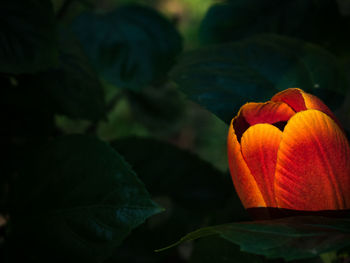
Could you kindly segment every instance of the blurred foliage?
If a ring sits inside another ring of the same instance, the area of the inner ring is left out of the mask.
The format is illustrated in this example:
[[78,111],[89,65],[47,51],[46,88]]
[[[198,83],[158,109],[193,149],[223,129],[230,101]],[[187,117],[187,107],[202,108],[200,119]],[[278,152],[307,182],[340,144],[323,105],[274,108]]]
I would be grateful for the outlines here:
[[51,1],[31,0],[26,1],[20,0],[13,0],[1,5],[0,16],[2,21],[1,25],[0,58],[0,72],[17,74],[24,73],[32,73],[44,70],[56,65],[58,56],[57,44],[56,27]]
[[[327,222],[320,227],[330,236],[320,239],[308,235],[311,228],[300,228],[289,221],[281,221],[279,238],[270,235],[277,228],[271,221],[265,225],[236,223],[250,220],[235,192],[227,170],[226,149],[227,124],[244,102],[267,100],[277,91],[296,86],[320,97],[335,110],[346,128],[350,127],[349,64],[349,21],[344,3],[341,10],[333,0],[288,0],[277,3],[270,0],[12,0],[1,4],[0,71],[1,94],[0,99],[1,134],[0,145],[5,157],[1,159],[2,173],[0,177],[0,262],[259,262],[281,263],[280,259],[271,260],[255,253],[276,257],[295,258],[305,257],[304,248],[314,251],[314,259],[301,261],[333,263],[348,259],[348,249],[344,248],[331,256],[316,257],[318,253],[342,247],[339,243],[350,230],[339,221],[330,228]],[[242,228],[219,232],[226,239],[209,237],[160,253],[153,251],[174,242],[189,232],[202,227],[231,223]],[[258,227],[269,228],[271,233],[260,233]],[[340,235],[330,241],[335,232]],[[282,242],[289,242],[287,249]]]
[[347,34],[350,23],[350,19],[341,15],[336,1],[330,0],[288,0],[277,3],[272,0],[228,0],[212,6],[201,23],[200,32],[200,37],[203,43],[221,43],[239,40],[257,34],[266,33],[270,33],[299,38],[311,42],[318,44],[337,53],[341,53],[348,50],[350,42],[350,36]]
[[171,23],[162,17],[152,9],[135,5],[124,6],[106,14],[85,13],[77,17],[73,22],[71,27],[81,42],[85,51],[99,72],[105,79],[118,87],[123,88],[140,89],[146,85],[161,81],[174,62],[174,58],[182,50],[182,44],[181,37]]
[[241,41],[196,49],[183,55],[172,72],[172,79],[178,84],[180,89],[192,99],[210,110],[228,124],[231,120],[234,112],[238,111],[242,101],[266,101],[279,91],[294,87],[298,87],[308,92],[315,94],[325,101],[330,106],[339,106],[339,102],[343,99],[348,85],[346,81],[345,74],[338,61],[332,54],[321,48],[303,41],[276,35],[264,34],[248,38]]
[[[33,86],[39,87],[47,92],[47,98],[54,108],[56,114],[63,114],[73,119],[98,120],[105,117],[105,102],[103,88],[100,80],[94,69],[90,65],[89,61],[86,56],[82,51],[78,42],[68,29],[61,27],[59,31],[59,47],[60,61],[58,66],[53,69],[35,74],[23,76],[19,81],[25,84],[28,89]],[[57,81],[52,82],[53,78]]]
[[16,255],[16,251],[20,250],[25,253],[25,258],[29,257],[30,262],[40,261],[61,262],[66,259],[75,260],[84,260],[84,262],[98,262],[106,259],[128,234],[133,229],[150,216],[161,211],[160,207],[151,201],[147,192],[128,164],[120,156],[104,143],[94,138],[74,135],[60,138],[36,150],[30,152],[31,158],[26,159],[26,165],[22,167],[13,197],[12,215],[12,222],[13,234],[10,240],[9,256],[23,260],[23,254]]

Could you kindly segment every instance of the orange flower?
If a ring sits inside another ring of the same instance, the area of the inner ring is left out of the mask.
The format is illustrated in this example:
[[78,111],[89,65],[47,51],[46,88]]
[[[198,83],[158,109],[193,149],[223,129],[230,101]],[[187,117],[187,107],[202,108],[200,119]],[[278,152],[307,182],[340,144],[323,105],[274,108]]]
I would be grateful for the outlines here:
[[242,106],[238,114],[231,122],[228,135],[228,157],[230,171],[234,185],[245,208],[269,207],[309,211],[350,209],[350,150],[348,141],[336,118],[325,104],[318,98],[299,89],[293,88],[278,93],[269,101],[265,103],[248,103]]

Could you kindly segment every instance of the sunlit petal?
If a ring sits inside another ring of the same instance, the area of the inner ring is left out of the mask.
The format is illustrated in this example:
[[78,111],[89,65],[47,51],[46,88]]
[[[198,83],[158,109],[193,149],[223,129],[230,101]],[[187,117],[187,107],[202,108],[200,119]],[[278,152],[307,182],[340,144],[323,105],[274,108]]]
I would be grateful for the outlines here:
[[301,92],[302,96],[304,100],[306,108],[309,109],[313,109],[318,110],[326,114],[330,117],[337,123],[339,127],[341,127],[340,123],[332,112],[320,99],[315,96],[311,94],[306,93],[302,91]]
[[299,210],[323,210],[346,209],[350,208],[350,166],[350,151],[348,142],[343,132],[333,120],[325,114],[317,110],[309,110],[299,112],[293,116],[285,127],[278,152],[276,169],[275,184],[275,193],[278,207]]
[[276,126],[284,122],[286,123],[296,112],[290,107],[286,104],[282,102],[267,102],[265,103],[247,103],[242,106],[238,114],[233,123],[234,128],[237,136],[238,141],[240,141],[242,134],[251,126],[259,123],[263,123],[276,124]]
[[238,141],[232,124],[233,120],[230,126],[228,136],[228,155],[229,165],[231,176],[237,192],[245,208],[256,207],[265,207],[266,205],[258,186],[247,165],[243,158],[241,151],[241,147]]
[[262,194],[266,204],[269,207],[276,207],[276,203],[274,195],[274,182],[277,154],[279,146],[282,136],[282,132],[277,128],[269,124],[257,124],[250,127],[243,135],[241,141],[241,145],[243,157],[247,164]]

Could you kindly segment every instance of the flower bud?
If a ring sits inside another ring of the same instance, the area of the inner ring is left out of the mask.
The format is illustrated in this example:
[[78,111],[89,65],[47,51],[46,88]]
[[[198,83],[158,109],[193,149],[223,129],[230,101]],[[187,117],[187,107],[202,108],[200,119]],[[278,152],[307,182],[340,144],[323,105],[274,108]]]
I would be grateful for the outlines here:
[[242,106],[237,115],[231,122],[228,135],[228,157],[231,176],[237,192],[245,208],[268,207],[307,211],[335,210],[350,209],[350,150],[348,141],[338,121],[326,105],[318,98],[299,89],[293,88],[278,93],[270,101],[263,103],[248,103]]

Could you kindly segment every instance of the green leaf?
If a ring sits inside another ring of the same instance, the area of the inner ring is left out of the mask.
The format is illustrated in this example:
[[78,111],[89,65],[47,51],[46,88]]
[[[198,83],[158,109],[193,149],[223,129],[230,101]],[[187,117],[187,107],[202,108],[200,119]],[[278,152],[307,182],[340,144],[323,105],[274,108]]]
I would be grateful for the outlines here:
[[195,155],[187,151],[178,148],[168,143],[153,139],[145,138],[132,137],[114,141],[112,145],[117,151],[121,153],[132,166],[145,184],[152,195],[166,195],[170,196],[185,207],[201,213],[203,209],[215,209],[226,201],[230,193],[234,191],[230,177],[221,173],[210,164],[202,160]]
[[165,142],[149,138],[139,138],[133,137],[114,141],[111,145],[120,152],[133,167],[152,195],[152,197],[166,208],[166,212],[153,217],[141,227],[133,232],[121,247],[119,247],[114,256],[116,262],[145,262],[146,258],[150,262],[167,262],[166,258],[174,259],[176,252],[170,255],[166,253],[162,254],[154,254],[154,249],[179,238],[184,234],[204,225],[224,223],[234,220],[246,220],[246,213],[234,191],[230,176],[217,170],[209,163],[202,160],[192,153]]
[[290,217],[281,219],[250,222],[234,223],[203,228],[188,234],[176,243],[166,248],[158,250],[158,252],[169,248],[179,244],[185,241],[194,240],[203,237],[219,237],[240,246],[241,250],[246,252],[263,255],[269,258],[282,258],[286,260],[292,260],[316,257],[322,253],[340,249],[350,245],[350,219],[341,219],[311,216],[300,216],[298,217]]
[[220,263],[230,263],[234,262],[245,263],[265,263],[264,257],[240,251],[239,246],[235,245],[228,241],[219,237],[209,237],[200,239],[194,244],[194,249],[191,255],[190,263],[213,263],[211,262]]
[[54,69],[38,74],[26,76],[23,81],[28,85],[40,87],[47,95],[52,103],[56,113],[65,115],[73,119],[82,119],[95,121],[105,117],[105,112],[106,108],[103,87],[97,74],[91,66],[88,59],[80,47],[79,43],[75,38],[70,31],[60,26],[59,35],[59,42],[60,62],[58,66]]
[[183,94],[173,85],[165,85],[160,87],[152,86],[137,91],[129,90],[126,93],[130,106],[132,117],[154,134],[158,135],[171,134],[178,130],[183,121],[186,108],[185,100]]
[[57,64],[58,55],[56,38],[55,20],[52,5],[50,0],[12,0],[2,2],[0,12],[1,21],[0,26],[0,72],[17,74],[24,73],[32,73],[44,70]]
[[150,83],[164,79],[168,71],[173,64],[175,57],[182,49],[182,41],[180,36],[173,25],[154,10],[146,7],[134,5],[119,8],[107,14],[84,13],[74,20],[72,24],[72,28],[83,45],[84,49],[99,73],[108,81],[122,88],[128,88],[137,89]]
[[14,253],[20,249],[22,254],[33,260],[40,260],[48,262],[63,262],[68,260],[72,262],[100,262],[108,258],[115,249],[129,233],[133,229],[143,223],[145,219],[161,211],[160,207],[151,200],[144,186],[121,156],[106,144],[94,138],[75,135],[62,137],[53,141],[31,156],[28,164],[20,175],[14,197],[14,204],[11,216],[13,233],[12,242]]
[[[268,259],[262,255],[258,255],[241,251],[240,247],[225,239],[218,237],[210,236],[206,238],[201,238],[192,243],[194,247],[189,263],[194,263],[231,263],[235,262],[244,263],[278,263],[285,262],[284,260],[274,259]],[[324,261],[324,256],[321,260],[321,257],[315,257],[304,259],[292,260],[291,263],[330,263],[333,261]],[[331,251],[330,254],[334,254]]]
[[256,34],[267,33],[271,33],[300,38],[321,45],[326,48],[329,48],[338,53],[340,50],[347,50],[350,42],[349,34],[347,34],[349,26],[349,19],[341,16],[338,9],[337,1],[329,0],[287,0],[277,2],[273,0],[235,0],[213,5],[209,10],[204,18],[200,27],[200,38],[203,43],[221,43],[239,40]]
[[269,100],[275,93],[291,87],[298,87],[321,98],[330,106],[339,106],[344,97],[347,86],[343,71],[334,56],[322,48],[300,40],[273,35],[260,35],[237,42],[206,47],[185,54],[173,70],[171,76],[185,94],[191,99],[205,107],[227,123],[232,119],[242,104],[250,101],[261,102]]

